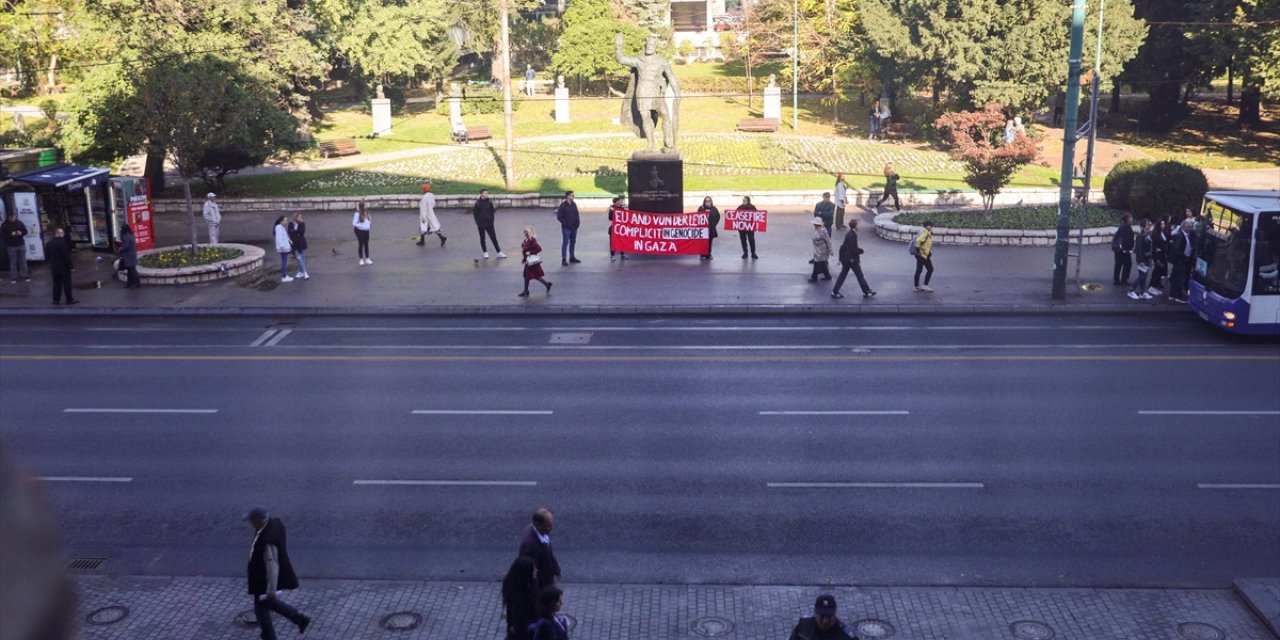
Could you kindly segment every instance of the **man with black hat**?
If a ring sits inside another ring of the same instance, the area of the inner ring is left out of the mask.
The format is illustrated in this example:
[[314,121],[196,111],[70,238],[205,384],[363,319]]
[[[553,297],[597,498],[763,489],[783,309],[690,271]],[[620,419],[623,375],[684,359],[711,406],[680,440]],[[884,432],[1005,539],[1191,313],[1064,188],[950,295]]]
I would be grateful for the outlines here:
[[277,640],[271,616],[273,610],[297,625],[300,634],[305,633],[312,620],[278,598],[277,591],[297,589],[298,581],[287,552],[285,524],[278,518],[270,517],[264,507],[254,507],[243,519],[250,522],[256,532],[252,545],[248,568],[248,591],[254,598],[254,612],[261,630],[261,639],[266,640]]
[[790,640],[857,640],[857,637],[852,630],[838,620],[836,616],[837,606],[833,596],[824,593],[818,597],[815,603],[813,616],[801,618],[798,622],[790,636]]

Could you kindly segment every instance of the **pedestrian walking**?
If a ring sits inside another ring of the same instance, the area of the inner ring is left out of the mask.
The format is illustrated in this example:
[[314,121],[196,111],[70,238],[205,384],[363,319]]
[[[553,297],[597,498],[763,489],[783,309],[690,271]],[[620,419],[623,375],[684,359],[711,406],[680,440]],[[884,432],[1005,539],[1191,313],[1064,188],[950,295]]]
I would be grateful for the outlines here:
[[1113,236],[1111,246],[1114,256],[1113,279],[1113,285],[1128,285],[1132,266],[1131,254],[1134,248],[1135,237],[1132,226],[1132,216],[1128,213],[1124,213]]
[[615,212],[622,208],[622,202],[623,198],[620,196],[616,196],[612,200],[607,212],[607,216],[610,223],[608,231],[610,248],[610,262],[617,260],[617,254],[620,254],[622,261],[627,259],[626,252],[617,251],[616,253],[612,247],[613,223],[615,218]]
[[1194,224],[1193,219],[1184,219],[1172,235],[1169,254],[1172,271],[1168,292],[1168,298],[1173,301],[1183,303],[1188,302],[1189,288],[1189,279],[1191,268],[1194,263],[1194,239],[1193,234]]
[[837,605],[834,597],[828,594],[823,594],[816,599],[813,611],[813,616],[800,618],[793,630],[789,640],[858,640],[854,631],[840,621],[837,616]]
[[22,278],[26,282],[31,282],[27,263],[26,238],[28,231],[26,225],[17,218],[16,212],[9,211],[3,223],[0,223],[0,234],[3,238],[9,261],[11,283],[16,283],[18,278]]
[[562,609],[562,590],[555,586],[548,586],[541,589],[538,596],[538,607],[540,618],[531,628],[531,640],[569,640],[568,627],[568,620],[558,612]]
[[263,640],[276,640],[276,636],[271,614],[277,613],[297,625],[300,634],[305,633],[311,623],[311,618],[303,614],[280,598],[280,591],[296,589],[300,585],[288,554],[285,525],[278,517],[270,517],[265,507],[253,507],[244,518],[255,530],[247,571],[248,591],[254,600],[254,612]]
[[419,203],[419,221],[420,237],[417,243],[418,246],[424,246],[426,235],[436,234],[442,247],[447,243],[447,238],[442,232],[442,227],[435,212],[435,205],[436,201],[430,183],[425,183],[420,186],[423,194]]
[[[742,259],[747,259],[748,253],[753,260],[757,259],[755,230],[740,230],[738,231],[742,252]],[[759,210],[752,204],[750,196],[743,196],[742,202],[737,209],[741,210],[756,211]]]
[[368,210],[367,203],[361,202],[353,216],[352,224],[358,245],[359,266],[372,265],[369,250],[369,244],[371,228],[371,215]]
[[531,64],[527,66],[525,73],[525,92],[527,96],[533,96],[535,92],[535,85],[536,73]]
[[845,229],[845,221],[844,223],[845,209],[848,202],[847,198],[848,186],[843,173],[839,173],[836,178],[836,182],[833,190],[836,209],[835,220],[835,229],[840,230]]
[[307,267],[305,254],[308,247],[306,236],[306,226],[302,212],[296,212],[288,226],[288,234],[292,247],[293,254],[298,264],[297,277],[308,281],[310,277]]
[[883,172],[886,179],[886,185],[881,197],[877,201],[872,208],[873,213],[880,214],[879,208],[888,198],[892,197],[894,204],[895,210],[900,211],[901,209],[897,186],[901,176],[896,171],[893,162],[889,162],[884,165]]
[[276,220],[273,228],[274,244],[280,259],[281,277],[281,281],[285,283],[291,282],[295,279],[289,275],[288,267],[289,257],[293,250],[288,227],[288,216],[279,216]]
[[553,283],[545,279],[545,275],[540,254],[542,249],[537,240],[536,231],[532,225],[524,228],[524,240],[521,246],[522,251],[523,277],[524,286],[522,292],[517,296],[526,298],[529,294],[529,284],[531,280],[536,280],[543,284],[548,295]]
[[553,585],[561,576],[561,571],[552,546],[550,534],[553,529],[554,517],[550,509],[540,508],[532,514],[532,523],[526,530],[519,547],[518,555],[532,558],[537,570],[536,577],[539,589]]
[[841,271],[836,280],[831,294],[833,298],[844,298],[840,290],[851,270],[855,276],[862,291],[864,298],[874,297],[877,293],[869,287],[861,268],[860,257],[864,252],[858,245],[858,232],[859,220],[853,217],[850,221],[848,230],[838,252],[838,259],[841,265]]
[[812,273],[808,279],[810,283],[817,282],[820,275],[822,280],[831,280],[828,263],[831,253],[832,244],[829,233],[824,227],[824,222],[820,217],[816,217],[811,220],[814,229],[812,238],[813,256],[810,262],[812,266]]
[[487,189],[482,189],[477,200],[473,206],[473,217],[479,233],[483,259],[489,259],[490,255],[486,243],[486,233],[492,243],[499,259],[503,259],[507,257],[501,250],[495,233],[495,207],[489,196]]
[[831,199],[831,192],[823,192],[821,201],[815,205],[813,214],[817,218],[821,219],[825,230],[830,238],[835,212],[835,204]]
[[700,257],[704,260],[709,260],[713,259],[712,250],[713,242],[718,236],[718,226],[721,219],[721,215],[717,207],[714,205],[711,197],[706,196],[697,211],[701,213],[706,213],[707,217],[708,240],[707,253]]
[[60,227],[54,230],[54,235],[45,245],[45,257],[48,262],[52,279],[52,301],[54,305],[61,305],[61,299],[65,296],[67,306],[80,303],[73,297],[71,276],[74,268],[69,245],[65,237],[65,231]]
[[576,239],[578,230],[580,226],[580,218],[579,211],[574,201],[574,191],[566,191],[563,199],[557,208],[556,215],[561,227],[562,235],[562,244],[561,248],[562,266],[580,263],[576,256]]
[[880,100],[878,99],[873,102],[869,116],[869,140],[876,140],[880,135]]
[[126,272],[126,284],[124,288],[140,288],[140,280],[137,270],[138,257],[136,243],[136,238],[130,226],[126,224],[121,227],[120,245],[118,251],[120,268]]
[[209,192],[203,205],[202,214],[208,230],[209,244],[218,244],[220,240],[220,225],[221,217],[220,208],[216,201],[216,196],[214,192]]
[[[933,292],[929,285],[934,271],[932,260],[932,253],[933,239],[932,234],[933,222],[925,219],[922,229],[912,241],[909,249],[915,259],[916,265],[913,283],[913,292]],[[924,270],[924,280],[922,285],[919,277]]]
[[519,556],[513,562],[502,582],[502,599],[506,615],[506,640],[530,640],[530,628],[537,619],[537,602],[538,588],[536,582],[536,568],[531,557]]
[[1139,223],[1140,231],[1135,243],[1134,257],[1138,272],[1127,295],[1131,299],[1149,299],[1153,296],[1148,292],[1153,268],[1153,242],[1151,236],[1153,225],[1151,221],[1144,218]]

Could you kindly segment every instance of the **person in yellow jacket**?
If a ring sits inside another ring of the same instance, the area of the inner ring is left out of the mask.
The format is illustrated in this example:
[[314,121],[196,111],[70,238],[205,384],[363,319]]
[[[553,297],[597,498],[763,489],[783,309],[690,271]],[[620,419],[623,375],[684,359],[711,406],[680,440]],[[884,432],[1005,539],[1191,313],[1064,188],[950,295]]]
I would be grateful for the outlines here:
[[[916,263],[913,292],[931,292],[929,285],[934,269],[931,259],[933,241],[932,234],[933,222],[927,219],[923,224],[923,230],[913,239],[911,247]],[[922,271],[926,272],[922,286],[920,278]]]

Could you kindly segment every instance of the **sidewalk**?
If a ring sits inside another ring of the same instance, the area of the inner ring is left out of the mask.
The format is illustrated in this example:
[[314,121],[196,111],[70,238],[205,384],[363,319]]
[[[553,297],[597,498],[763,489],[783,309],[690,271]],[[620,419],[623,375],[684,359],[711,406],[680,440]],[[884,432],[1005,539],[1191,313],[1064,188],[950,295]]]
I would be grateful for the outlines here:
[[[832,593],[839,607],[838,617],[865,639],[894,637],[906,640],[1076,639],[1265,640],[1276,637],[1232,590],[1152,589],[757,586],[566,584],[563,611],[573,621],[572,637],[582,640],[628,639],[644,640],[715,638],[777,640],[787,638],[798,617],[812,614],[813,600],[821,593]],[[285,598],[314,620],[305,638],[353,640],[380,638],[500,639],[504,636],[499,583],[493,582],[453,582],[309,580],[302,576],[302,588]],[[241,579],[201,577],[117,577],[77,576],[79,595],[77,611],[85,639],[175,640],[256,639],[251,602]],[[296,638],[292,625],[278,616],[275,621],[281,638]],[[1280,591],[1280,578],[1251,583]]]
[[[694,256],[634,256],[611,263],[608,253],[607,222],[602,210],[584,210],[577,255],[583,263],[564,267],[559,264],[560,235],[553,210],[499,210],[496,230],[509,259],[482,259],[476,229],[468,212],[456,210],[439,212],[449,242],[444,247],[432,236],[424,247],[416,246],[417,211],[379,213],[374,216],[371,246],[372,266],[359,266],[348,213],[308,214],[308,280],[282,283],[270,233],[274,218],[269,214],[224,215],[221,240],[263,246],[268,252],[262,270],[239,279],[194,286],[150,286],[126,292],[114,278],[110,255],[77,250],[74,280],[80,306],[52,307],[50,277],[44,264],[32,263],[33,283],[9,284],[0,273],[0,314],[125,314],[180,313],[287,314],[758,313],[903,314],[934,313],[1191,313],[1185,306],[1159,299],[1139,302],[1125,298],[1126,287],[1111,285],[1112,255],[1108,245],[1085,246],[1081,283],[1074,283],[1075,258],[1069,263],[1067,300],[1051,300],[1052,248],[935,246],[933,293],[912,292],[914,261],[905,244],[876,238],[867,209],[849,209],[862,220],[863,269],[877,297],[864,300],[853,277],[844,285],[845,300],[830,298],[832,282],[807,283],[811,251],[811,212],[793,209],[772,211],[768,232],[757,234],[759,260],[742,260],[737,234],[721,230],[709,262]],[[518,241],[526,224],[539,229],[548,278],[556,285],[548,297],[535,282],[530,298],[516,297],[523,284]],[[175,245],[189,238],[185,215],[157,216],[158,245]],[[206,240],[203,221],[199,221],[199,239]],[[837,231],[834,241],[837,247],[844,233]]]

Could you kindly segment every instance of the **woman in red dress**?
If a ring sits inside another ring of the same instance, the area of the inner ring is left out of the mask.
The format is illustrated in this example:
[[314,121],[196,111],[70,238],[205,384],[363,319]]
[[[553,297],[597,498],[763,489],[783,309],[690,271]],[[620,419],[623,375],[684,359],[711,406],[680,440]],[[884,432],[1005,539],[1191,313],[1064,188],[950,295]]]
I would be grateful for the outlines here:
[[531,280],[537,280],[544,285],[548,294],[553,284],[545,279],[545,273],[542,266],[542,259],[539,254],[543,250],[537,240],[537,236],[534,227],[528,225],[524,230],[524,240],[522,244],[522,256],[524,284],[524,290],[518,295],[526,298],[529,294],[529,284]]

